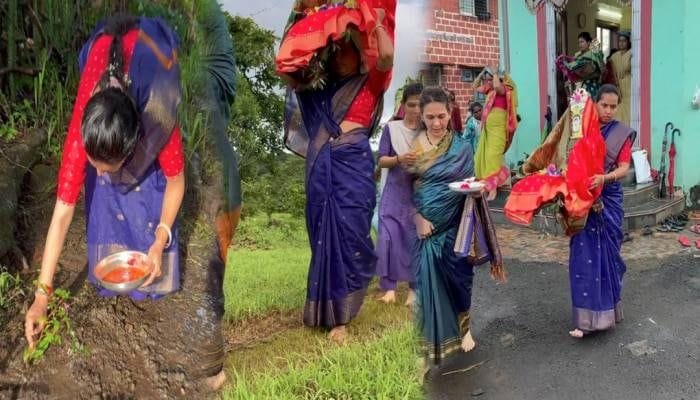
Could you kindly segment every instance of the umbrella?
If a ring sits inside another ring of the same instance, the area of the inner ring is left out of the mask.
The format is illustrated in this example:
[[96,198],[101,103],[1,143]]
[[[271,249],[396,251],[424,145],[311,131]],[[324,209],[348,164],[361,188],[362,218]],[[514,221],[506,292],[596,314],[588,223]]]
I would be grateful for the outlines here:
[[673,130],[673,125],[670,121],[666,125],[662,147],[660,167],[659,170],[659,198],[662,198],[666,196],[666,152],[668,140],[668,136],[669,130]]
[[675,134],[681,135],[681,131],[677,128],[672,131],[672,138],[670,147],[669,152],[669,169],[668,173],[669,197],[673,198],[675,190],[674,189],[674,172],[676,151],[675,144]]

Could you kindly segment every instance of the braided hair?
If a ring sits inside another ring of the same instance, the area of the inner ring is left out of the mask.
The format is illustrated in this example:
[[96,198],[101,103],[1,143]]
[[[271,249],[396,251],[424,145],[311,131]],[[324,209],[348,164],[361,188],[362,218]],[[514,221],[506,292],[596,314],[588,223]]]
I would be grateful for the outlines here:
[[81,133],[86,153],[92,160],[114,165],[127,159],[133,152],[139,139],[139,114],[134,101],[128,93],[128,82],[124,73],[125,63],[123,52],[123,36],[137,25],[138,20],[134,17],[121,15],[109,18],[105,24],[104,33],[113,37],[109,50],[108,65],[98,84],[99,91],[91,97],[86,106],[83,115]]

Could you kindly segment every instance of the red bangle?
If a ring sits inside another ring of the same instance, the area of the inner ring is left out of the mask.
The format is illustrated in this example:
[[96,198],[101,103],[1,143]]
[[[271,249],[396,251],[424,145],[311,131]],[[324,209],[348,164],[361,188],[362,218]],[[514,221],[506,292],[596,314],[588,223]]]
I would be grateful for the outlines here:
[[38,283],[37,286],[37,290],[35,291],[35,295],[38,294],[42,294],[48,296],[46,297],[50,297],[53,293],[54,292],[53,288],[49,285]]

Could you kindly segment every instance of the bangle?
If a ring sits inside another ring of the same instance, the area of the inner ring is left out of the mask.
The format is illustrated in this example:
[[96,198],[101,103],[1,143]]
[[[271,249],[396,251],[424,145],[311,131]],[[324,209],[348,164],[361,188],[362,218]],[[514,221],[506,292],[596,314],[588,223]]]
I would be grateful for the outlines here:
[[160,222],[156,228],[156,232],[158,229],[159,228],[163,228],[166,232],[168,236],[168,240],[165,245],[165,247],[166,249],[170,247],[172,240],[172,233],[170,227],[164,223]]
[[50,297],[51,296],[53,292],[53,288],[49,285],[38,283],[37,288],[35,292],[35,297],[38,295],[44,295],[48,297]]
[[381,24],[378,24],[373,28],[371,33],[374,34],[377,29],[381,29],[380,28],[385,30],[386,33],[386,28],[385,26]]
[[396,157],[396,165],[399,165],[400,164],[400,160],[399,155],[394,156]]

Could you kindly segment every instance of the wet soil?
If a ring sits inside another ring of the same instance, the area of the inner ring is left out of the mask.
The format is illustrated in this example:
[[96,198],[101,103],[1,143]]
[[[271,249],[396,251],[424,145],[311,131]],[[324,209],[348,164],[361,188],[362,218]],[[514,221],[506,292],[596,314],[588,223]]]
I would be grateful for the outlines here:
[[[88,354],[79,354],[72,350],[67,335],[63,334],[63,343],[50,348],[36,365],[28,366],[22,362],[22,353],[26,345],[24,337],[24,313],[33,300],[31,284],[36,272],[24,273],[28,295],[21,299],[21,306],[15,309],[16,314],[3,316],[9,321],[0,332],[0,399],[142,399],[176,398],[199,399],[215,396],[203,386],[203,378],[218,372],[224,357],[220,323],[223,311],[223,298],[220,292],[223,266],[210,256],[216,252],[209,216],[192,213],[187,219],[190,223],[181,227],[181,257],[182,291],[156,301],[133,302],[129,297],[105,298],[98,296],[94,287],[87,283],[84,207],[79,203],[59,264],[54,286],[68,289],[72,295],[68,314],[79,342],[87,348]],[[28,255],[34,271],[38,270],[54,199],[52,195],[37,196],[25,204],[25,215],[30,222],[24,228],[22,248]]]

